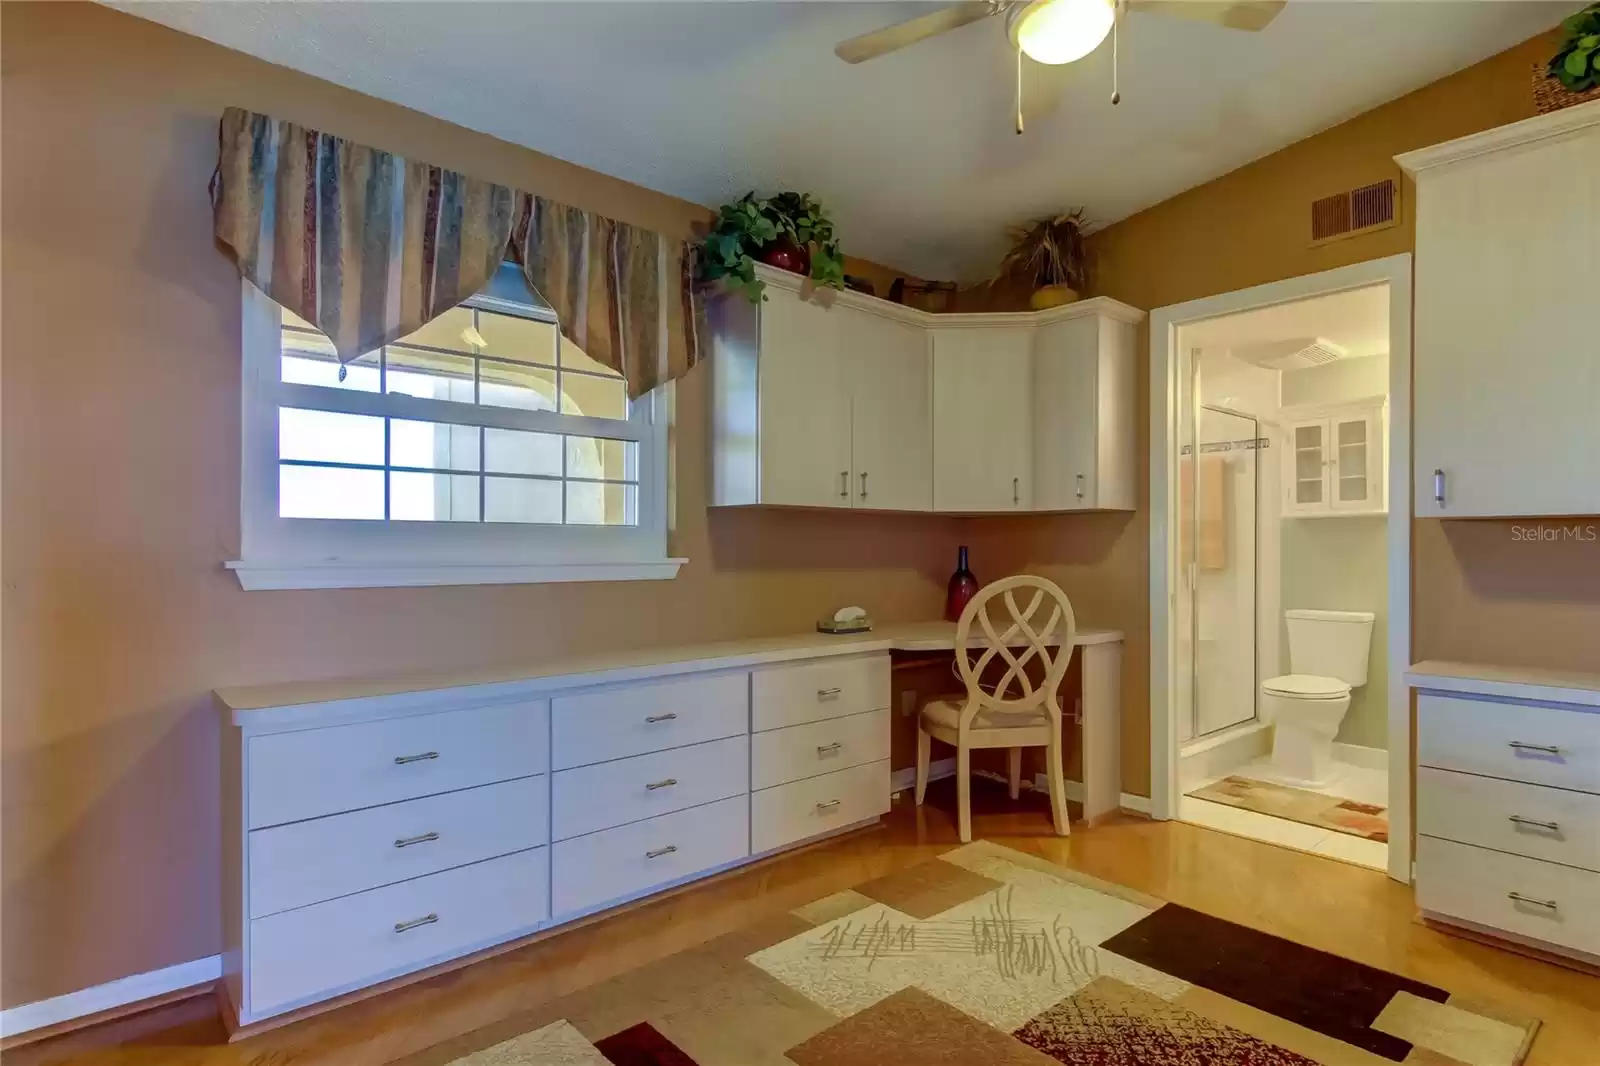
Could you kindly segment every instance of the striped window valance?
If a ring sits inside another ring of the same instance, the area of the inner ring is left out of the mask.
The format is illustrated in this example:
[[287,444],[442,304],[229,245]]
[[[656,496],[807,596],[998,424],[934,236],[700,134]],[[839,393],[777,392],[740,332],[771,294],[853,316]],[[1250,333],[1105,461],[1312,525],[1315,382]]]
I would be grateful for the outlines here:
[[241,274],[282,305],[328,334],[342,363],[409,334],[484,288],[508,253],[520,262],[530,285],[557,315],[561,332],[591,358],[623,374],[634,397],[686,372],[698,361],[704,323],[693,283],[693,244],[603,216],[243,109],[228,108],[221,119],[219,162],[212,189],[216,235],[235,255]]

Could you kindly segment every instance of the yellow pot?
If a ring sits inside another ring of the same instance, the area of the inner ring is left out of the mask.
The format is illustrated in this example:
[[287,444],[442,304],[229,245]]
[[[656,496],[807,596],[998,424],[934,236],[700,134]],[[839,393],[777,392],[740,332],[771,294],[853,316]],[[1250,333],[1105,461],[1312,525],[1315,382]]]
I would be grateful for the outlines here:
[[1030,296],[1030,306],[1035,310],[1043,310],[1073,303],[1080,298],[1079,293],[1066,284],[1052,284],[1036,289]]

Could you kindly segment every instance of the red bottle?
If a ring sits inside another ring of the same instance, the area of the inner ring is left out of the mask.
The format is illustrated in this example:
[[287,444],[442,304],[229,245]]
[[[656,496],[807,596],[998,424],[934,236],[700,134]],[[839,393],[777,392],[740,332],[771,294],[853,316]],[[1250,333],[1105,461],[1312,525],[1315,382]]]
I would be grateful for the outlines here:
[[968,568],[968,547],[960,546],[958,550],[958,565],[948,582],[944,620],[953,622],[958,620],[968,603],[976,594],[980,587],[978,581]]

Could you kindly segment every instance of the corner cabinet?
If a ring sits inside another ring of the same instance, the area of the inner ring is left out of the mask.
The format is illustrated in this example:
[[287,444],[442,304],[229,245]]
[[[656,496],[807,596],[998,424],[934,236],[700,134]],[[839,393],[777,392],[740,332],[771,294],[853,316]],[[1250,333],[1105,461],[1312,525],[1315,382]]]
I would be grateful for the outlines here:
[[767,297],[757,306],[736,293],[715,296],[708,309],[712,335],[711,498],[712,506],[779,506],[973,514],[1090,509],[1132,510],[1136,507],[1134,362],[1135,326],[1144,313],[1103,297],[1040,313],[936,315],[854,293],[812,291],[798,276],[758,266]]
[[1592,102],[1397,157],[1417,183],[1414,386],[1414,486],[1416,515],[1440,518],[1585,514],[1600,512],[1600,340],[1595,312],[1600,303],[1600,102]]
[[1325,408],[1287,408],[1282,412],[1286,443],[1284,454],[1284,517],[1345,517],[1386,514],[1387,498],[1384,473],[1387,435],[1386,400],[1379,399]]

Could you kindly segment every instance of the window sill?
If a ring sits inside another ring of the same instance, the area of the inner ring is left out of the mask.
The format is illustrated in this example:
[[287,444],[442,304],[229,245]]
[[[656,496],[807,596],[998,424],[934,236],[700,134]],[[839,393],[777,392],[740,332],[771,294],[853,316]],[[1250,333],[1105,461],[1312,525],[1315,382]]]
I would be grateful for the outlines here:
[[686,558],[669,558],[657,560],[622,562],[533,564],[529,563],[482,564],[408,563],[359,564],[355,563],[266,563],[241,560],[228,561],[223,566],[233,571],[244,590],[363,588],[645,580],[666,580],[674,578]]

